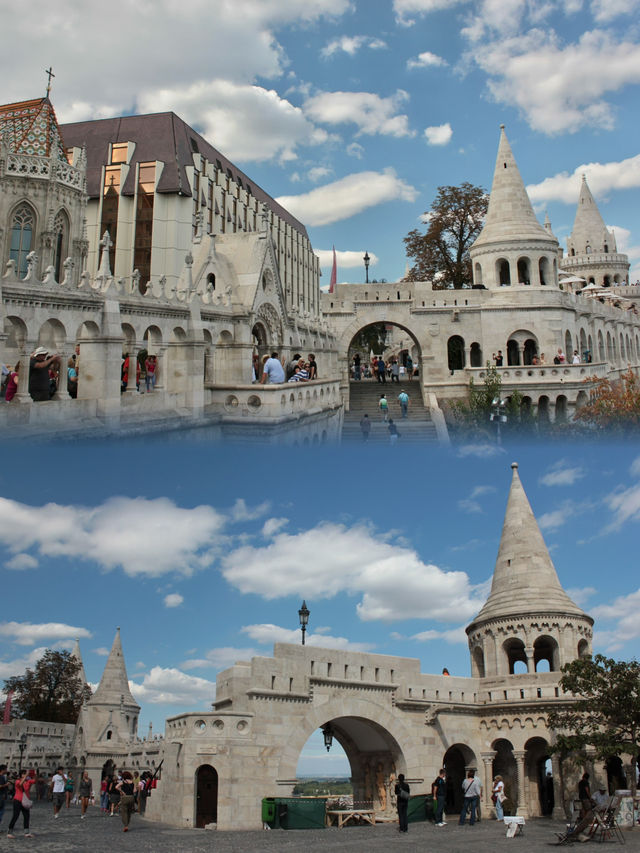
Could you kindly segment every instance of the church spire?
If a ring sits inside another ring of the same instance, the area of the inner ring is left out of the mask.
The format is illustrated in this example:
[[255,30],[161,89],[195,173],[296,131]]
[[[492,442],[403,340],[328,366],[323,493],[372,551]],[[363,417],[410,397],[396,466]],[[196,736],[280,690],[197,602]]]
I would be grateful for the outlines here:
[[572,232],[567,242],[569,251],[574,250],[576,255],[594,252],[599,253],[616,253],[617,249],[614,234],[607,229],[594,198],[587,183],[586,177],[583,173],[577,209]]
[[89,704],[110,704],[116,706],[125,705],[139,707],[130,691],[120,636],[120,629],[118,626],[110,653],[100,682]]
[[561,613],[590,619],[569,597],[561,586],[554,566],[519,477],[517,463],[512,463],[512,481],[504,521],[499,549],[489,598],[474,621],[476,625],[480,622],[523,614],[546,614]]
[[485,244],[512,239],[543,239],[548,242],[550,236],[537,220],[506,135],[504,125],[501,125],[500,139],[488,209],[484,227],[474,244],[474,248]]
[[87,680],[83,664],[79,643],[79,639],[77,637],[75,644],[71,653],[71,657],[75,658],[79,665],[78,674],[83,686],[87,684]]

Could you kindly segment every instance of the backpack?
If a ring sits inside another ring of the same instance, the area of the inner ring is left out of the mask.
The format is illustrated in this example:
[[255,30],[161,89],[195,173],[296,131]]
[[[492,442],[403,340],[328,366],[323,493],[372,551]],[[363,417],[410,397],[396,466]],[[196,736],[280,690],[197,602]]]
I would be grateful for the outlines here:
[[402,787],[399,787],[397,796],[399,800],[404,801],[408,801],[410,797],[410,795],[409,791]]

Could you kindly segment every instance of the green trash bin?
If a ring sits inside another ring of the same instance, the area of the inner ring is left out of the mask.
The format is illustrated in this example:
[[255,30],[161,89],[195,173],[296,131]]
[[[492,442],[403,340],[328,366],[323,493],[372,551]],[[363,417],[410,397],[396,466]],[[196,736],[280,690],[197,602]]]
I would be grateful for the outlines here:
[[408,823],[423,822],[427,819],[426,805],[427,795],[417,795],[415,796],[411,796],[409,802],[407,816]]
[[276,806],[275,799],[271,798],[263,798],[262,803],[262,822],[268,824],[271,828],[275,828],[276,810]]
[[276,798],[275,803],[275,810],[279,826],[284,829],[316,829],[325,827],[326,802],[326,798]]

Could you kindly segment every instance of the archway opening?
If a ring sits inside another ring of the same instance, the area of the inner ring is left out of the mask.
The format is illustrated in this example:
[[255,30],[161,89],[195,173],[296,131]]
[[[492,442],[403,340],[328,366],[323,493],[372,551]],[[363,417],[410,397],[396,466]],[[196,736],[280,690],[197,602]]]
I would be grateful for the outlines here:
[[504,642],[503,648],[507,659],[508,671],[509,674],[518,674],[523,672],[527,673],[527,660],[523,641],[517,638],[510,638]]
[[518,803],[517,766],[515,758],[513,754],[513,746],[511,742],[505,739],[500,739],[494,742],[492,746],[496,753],[494,757],[492,770],[494,778],[497,775],[501,775],[505,785],[505,793],[508,799],[511,814],[516,814]]
[[528,780],[529,799],[528,806],[529,815],[533,817],[549,816],[553,813],[554,801],[553,781],[549,751],[549,745],[545,739],[540,737],[533,737],[525,743],[525,774]]
[[464,369],[465,365],[465,346],[463,338],[457,335],[449,337],[447,345],[448,367],[451,372]]
[[445,753],[442,764],[446,772],[446,790],[445,813],[460,813],[463,803],[463,795],[462,784],[469,770],[477,770],[477,763],[475,755],[471,749],[464,744],[453,744]]
[[[391,380],[396,374],[401,381],[409,381],[418,375],[421,352],[416,339],[406,328],[397,324],[385,322],[377,322],[363,327],[352,337],[348,347],[347,358],[351,380],[356,379],[358,372],[356,368],[360,368],[359,375],[361,379],[377,379],[372,365],[375,359],[382,359],[387,367],[386,379]],[[397,372],[391,368],[397,365]]]
[[211,765],[205,764],[197,768],[196,775],[196,805],[195,826],[198,828],[203,828],[209,824],[217,824],[218,785],[218,773]]
[[[555,671],[559,669],[559,658],[558,643],[553,637],[547,636],[541,636],[536,639],[534,643],[534,662],[536,671]],[[541,666],[545,662],[547,663],[547,667]]]

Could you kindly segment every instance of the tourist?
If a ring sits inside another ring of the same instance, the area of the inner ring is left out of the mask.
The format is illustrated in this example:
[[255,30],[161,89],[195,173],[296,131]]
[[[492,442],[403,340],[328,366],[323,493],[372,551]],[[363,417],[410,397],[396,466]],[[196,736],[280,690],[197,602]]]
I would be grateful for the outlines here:
[[[296,366],[298,366],[301,356],[299,353],[295,353],[291,361],[286,364],[286,380],[288,381],[294,373]],[[264,365],[266,358],[263,358],[263,365]]]
[[494,803],[496,814],[496,819],[499,821],[503,820],[504,814],[503,807],[503,803],[506,798],[504,782],[500,775],[496,775],[493,780],[492,795],[492,802]]
[[70,807],[73,794],[74,790],[74,781],[70,772],[66,777],[64,789],[65,794],[66,808],[69,809]]
[[54,818],[57,819],[65,798],[65,787],[66,779],[62,767],[58,767],[55,774],[53,776],[50,785],[50,790],[52,794],[53,807],[54,811]]
[[390,442],[392,445],[396,444],[399,436],[399,433],[393,419],[389,419],[388,425],[388,429],[390,438]]
[[120,795],[120,813],[123,825],[123,831],[127,833],[129,826],[131,816],[135,810],[135,802],[134,795],[135,789],[132,774],[128,771],[123,771],[122,779],[115,785]]
[[406,368],[408,379],[411,380],[414,372],[413,362],[411,356],[408,354],[406,362]]
[[402,390],[398,397],[401,407],[402,417],[403,419],[407,418],[408,414],[408,407],[410,398],[406,391]]
[[573,356],[572,359],[572,364],[580,364],[581,360],[579,354],[577,350],[574,350]]
[[464,796],[462,809],[459,820],[459,825],[464,825],[467,812],[470,811],[470,825],[473,826],[476,821],[476,811],[479,799],[481,795],[481,788],[479,780],[475,776],[472,770],[468,772],[467,779],[463,780],[462,787]]
[[120,790],[117,788],[119,781],[116,775],[112,774],[109,778],[108,789],[110,813],[110,816],[114,816],[119,807],[121,797]]
[[308,367],[303,358],[301,358],[298,363],[299,370],[300,376],[300,381],[307,381],[310,379],[310,375]]
[[309,359],[307,367],[309,372],[309,379],[314,380],[318,378],[317,368],[317,364],[315,360],[315,354],[309,354],[308,359]]
[[155,389],[157,372],[157,356],[149,354],[145,361],[145,372],[146,370],[145,379],[146,389],[147,393]]
[[379,357],[376,366],[376,370],[378,378],[378,382],[381,383],[386,384],[386,369],[384,360]]
[[47,401],[51,398],[51,390],[49,371],[52,366],[59,366],[60,360],[60,356],[56,354],[49,356],[48,351],[45,347],[39,347],[30,355],[29,389],[29,393],[34,401],[42,402]]
[[21,773],[15,782],[15,788],[13,796],[13,815],[8,828],[8,838],[15,838],[12,832],[21,813],[23,818],[24,836],[30,838],[34,836],[29,832],[31,801],[29,794],[30,789],[34,782],[29,776],[29,772],[26,768]]
[[361,359],[359,353],[356,353],[353,358],[354,368],[354,380],[359,381],[361,377]]
[[101,811],[106,814],[109,810],[109,795],[108,791],[109,777],[105,776],[101,781],[100,792],[100,801]]
[[360,426],[362,434],[363,441],[367,442],[368,441],[371,429],[371,422],[366,412],[360,420]]
[[400,773],[398,776],[398,781],[395,787],[395,793],[397,802],[397,806],[399,826],[399,832],[408,832],[408,824],[407,817],[410,794],[410,786],[406,783],[404,774]]
[[3,763],[0,767],[0,823],[4,814],[9,785],[7,777],[7,766]]
[[399,384],[399,371],[400,373],[399,364],[396,358],[391,361],[390,371],[392,384],[394,381]]
[[534,355],[532,359],[532,365],[536,366],[539,364],[539,360],[537,355]]
[[138,799],[139,807],[139,812],[141,816],[145,815],[147,798],[149,794],[149,788],[151,776],[150,771],[144,771],[140,779],[139,788],[139,795]]
[[385,394],[381,394],[380,397],[379,403],[378,405],[382,415],[385,423],[388,422],[388,402],[386,398]]
[[590,792],[590,782],[589,784],[590,774],[585,771],[578,785],[578,797],[581,803],[581,817],[584,818],[587,814],[592,809],[593,805]]
[[262,376],[260,382],[262,384],[280,384],[285,382],[285,372],[281,363],[278,359],[278,353],[274,351],[266,360],[264,363]]
[[296,365],[294,371],[293,375],[288,379],[288,383],[294,383],[304,381],[299,365]]
[[81,806],[81,819],[84,819],[92,793],[93,788],[91,779],[89,778],[88,771],[84,770],[81,779],[79,783],[78,794]]
[[78,375],[75,362],[75,356],[71,356],[68,360],[67,369],[67,389],[69,396],[73,399],[77,399],[78,388],[77,384],[78,382]]
[[441,827],[446,825],[444,818],[444,812],[446,797],[446,773],[444,768],[441,769],[432,786],[432,795],[436,802],[436,826]]
[[593,798],[597,811],[602,814],[607,810],[611,798],[607,793],[605,788],[601,787],[594,793]]
[[8,402],[12,400],[17,392],[19,377],[20,362],[17,362],[12,372],[10,372],[6,387],[5,398]]
[[546,364],[545,355],[546,354],[542,353],[540,354],[539,363],[540,365],[544,365]]
[[141,782],[139,773],[136,769],[133,774],[134,796],[134,811],[138,811],[139,809],[138,805]]
[[502,367],[503,365],[503,355],[501,349],[500,351],[499,349],[497,354],[493,354],[492,357],[495,363],[495,367]]

